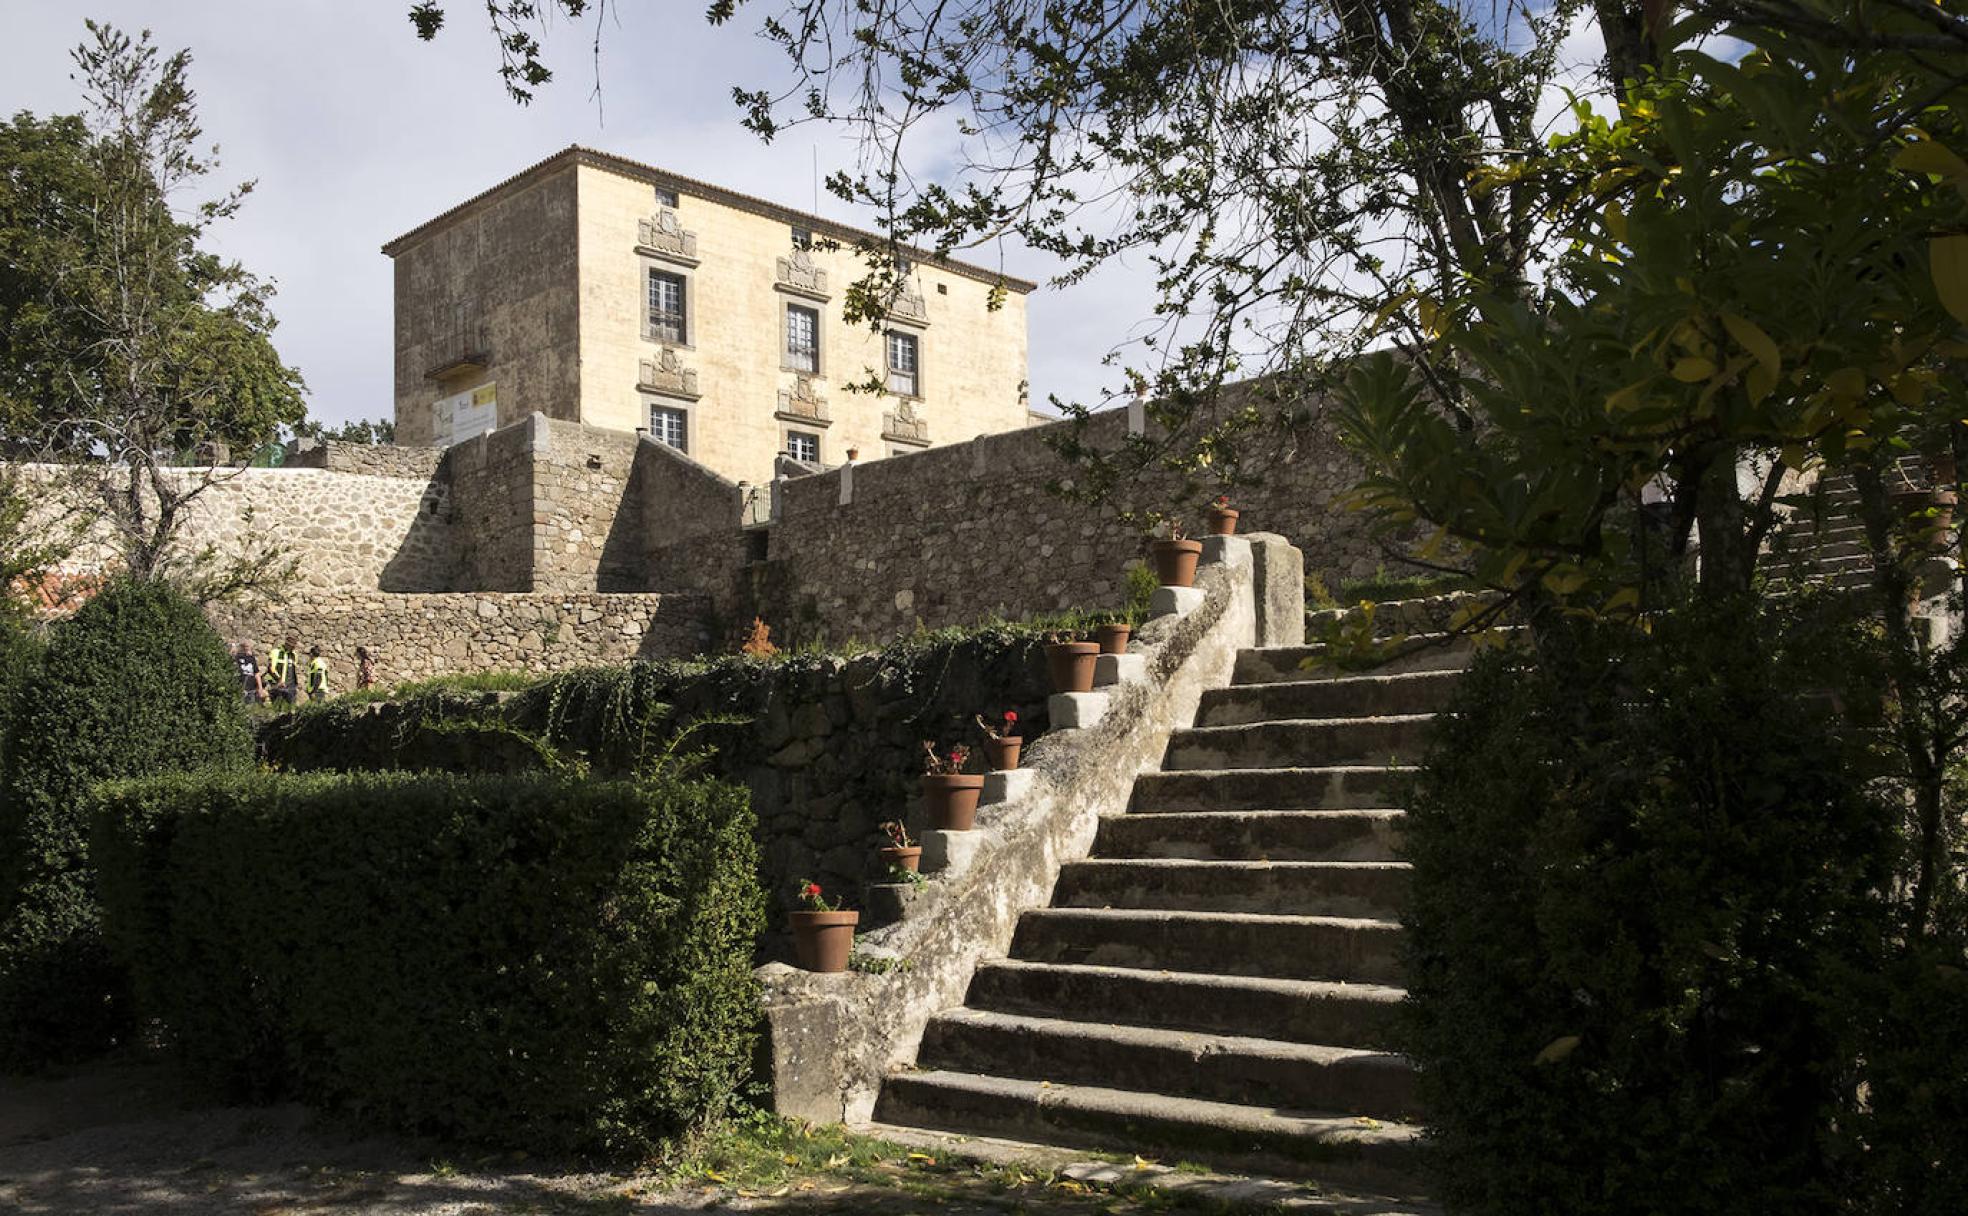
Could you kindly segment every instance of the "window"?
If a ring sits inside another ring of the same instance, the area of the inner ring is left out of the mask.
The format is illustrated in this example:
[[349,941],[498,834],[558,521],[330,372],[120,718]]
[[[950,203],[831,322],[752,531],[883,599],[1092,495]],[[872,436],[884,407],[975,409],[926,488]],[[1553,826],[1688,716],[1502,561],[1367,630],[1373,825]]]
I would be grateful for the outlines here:
[[905,279],[912,273],[914,266],[912,259],[898,255],[894,261],[895,273],[898,279]]
[[918,340],[915,335],[891,331],[887,336],[887,352],[888,372],[886,384],[889,392],[899,395],[913,397],[919,395],[919,357]]
[[659,340],[681,345],[687,344],[686,294],[684,277],[679,274],[651,269],[649,273],[649,313],[648,332],[650,336]]
[[674,188],[662,186],[654,186],[654,198],[658,205],[674,209],[679,206],[679,197],[677,192]]
[[797,250],[810,250],[813,245],[812,231],[808,228],[799,226],[791,226],[791,233],[792,247]]
[[650,418],[650,432],[653,438],[680,451],[688,452],[687,419],[686,411],[679,408],[652,406]]
[[819,438],[816,434],[794,431],[787,431],[786,450],[788,455],[797,460],[817,465],[820,461],[820,447]]
[[798,305],[788,305],[786,309],[785,330],[785,360],[788,367],[802,372],[815,373],[819,372],[819,315],[816,309]]

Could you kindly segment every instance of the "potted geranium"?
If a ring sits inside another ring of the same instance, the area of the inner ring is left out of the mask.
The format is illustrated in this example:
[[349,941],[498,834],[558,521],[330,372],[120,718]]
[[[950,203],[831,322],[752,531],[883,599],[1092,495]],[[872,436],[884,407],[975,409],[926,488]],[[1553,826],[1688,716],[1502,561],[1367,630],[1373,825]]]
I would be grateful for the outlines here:
[[965,831],[974,828],[975,815],[983,784],[983,775],[962,772],[969,758],[969,748],[956,744],[946,752],[939,752],[932,742],[925,741],[926,767],[921,781],[930,823],[936,830]]
[[821,973],[838,973],[847,970],[859,914],[855,911],[843,909],[826,898],[820,885],[803,879],[797,889],[798,906],[791,914],[798,961],[803,969]]
[[1060,693],[1082,693],[1092,691],[1095,674],[1095,661],[1100,649],[1097,643],[1082,641],[1071,634],[1056,634],[1048,636],[1047,653],[1049,673],[1054,691]]
[[995,725],[980,715],[975,719],[987,738],[984,747],[988,767],[994,771],[1009,771],[1019,768],[1022,739],[1018,734],[1018,715],[1015,710],[1005,710]]
[[1200,542],[1186,538],[1180,520],[1171,518],[1163,526],[1164,535],[1153,540],[1151,544],[1151,557],[1156,569],[1159,585],[1167,587],[1188,588],[1193,586],[1202,546]]
[[886,865],[886,875],[893,878],[902,873],[918,873],[922,849],[908,832],[905,824],[898,820],[890,820],[881,824],[880,828],[890,843],[878,849],[878,855]]
[[1227,536],[1235,534],[1240,512],[1230,506],[1230,500],[1227,495],[1218,495],[1208,506],[1208,517],[1210,530],[1213,535]]

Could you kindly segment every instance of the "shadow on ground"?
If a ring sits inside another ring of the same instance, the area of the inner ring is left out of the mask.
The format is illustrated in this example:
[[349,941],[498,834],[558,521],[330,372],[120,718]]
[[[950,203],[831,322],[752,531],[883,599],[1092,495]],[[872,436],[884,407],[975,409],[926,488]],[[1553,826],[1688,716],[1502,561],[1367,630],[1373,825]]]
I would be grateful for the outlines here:
[[497,1216],[634,1213],[649,1216],[706,1211],[892,1216],[927,1211],[964,1216],[1044,1210],[1049,1213],[1128,1213],[1166,1208],[1045,1180],[1006,1187],[1002,1179],[964,1168],[899,1162],[885,1180],[805,1177],[756,1193],[712,1182],[696,1188],[654,1175],[551,1172],[511,1156],[475,1160],[433,1143],[361,1134],[292,1104],[257,1107],[215,1106],[193,1099],[170,1064],[149,1057],[97,1064],[47,1079],[0,1078],[0,1212],[37,1216],[201,1216],[213,1212],[268,1216]]

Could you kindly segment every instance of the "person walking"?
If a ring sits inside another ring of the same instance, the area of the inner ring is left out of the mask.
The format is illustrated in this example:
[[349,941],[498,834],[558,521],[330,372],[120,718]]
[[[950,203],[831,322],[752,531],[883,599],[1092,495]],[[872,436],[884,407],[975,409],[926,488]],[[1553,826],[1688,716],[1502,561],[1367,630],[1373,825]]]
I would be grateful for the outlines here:
[[375,684],[373,665],[370,655],[365,646],[357,645],[355,652],[357,663],[357,689],[371,689]]
[[328,662],[318,645],[313,645],[309,652],[310,657],[307,669],[307,694],[310,702],[328,698]]
[[240,681],[242,694],[245,703],[250,705],[265,704],[267,697],[258,659],[249,642],[241,641],[234,644],[233,657]]
[[270,695],[273,701],[282,702],[291,707],[298,701],[299,677],[298,639],[290,634],[283,644],[277,644],[270,650],[269,665],[273,686]]

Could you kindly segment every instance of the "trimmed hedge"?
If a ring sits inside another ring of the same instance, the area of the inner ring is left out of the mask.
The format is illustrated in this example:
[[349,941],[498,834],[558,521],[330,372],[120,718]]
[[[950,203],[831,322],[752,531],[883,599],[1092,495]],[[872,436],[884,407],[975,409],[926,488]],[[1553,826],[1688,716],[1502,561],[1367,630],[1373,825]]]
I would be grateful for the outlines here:
[[707,781],[593,782],[538,775],[469,778],[443,775],[284,776],[265,773],[168,778],[100,787],[95,839],[108,940],[133,971],[140,1008],[157,1017],[195,1075],[236,1094],[292,1094],[398,1128],[511,1147],[620,1157],[640,1153],[726,1108],[748,1071],[759,1007],[750,961],[763,910],[750,805],[742,790]]
[[44,654],[22,683],[14,702],[0,802],[0,1067],[28,1068],[82,1057],[115,1044],[130,1028],[123,981],[102,950],[89,866],[85,798],[97,780],[251,763],[253,748],[232,663],[221,640],[195,604],[161,583],[113,583],[52,630]]
[[1476,662],[1438,726],[1409,807],[1406,841],[1414,892],[1407,912],[1408,1050],[1419,1067],[1442,1200],[1458,1213],[1826,1213],[1847,1210],[1855,1162],[1833,1145],[1859,1123],[1856,1014],[1866,999],[1847,979],[1876,969],[1887,937],[1885,903],[1896,811],[1870,794],[1861,737],[1835,718],[1833,697],[1804,695],[1833,678],[1824,639],[1795,648],[1778,613],[1747,603],[1705,611],[1689,608],[1659,618],[1651,635],[1571,623],[1542,629],[1538,654],[1490,653]]

